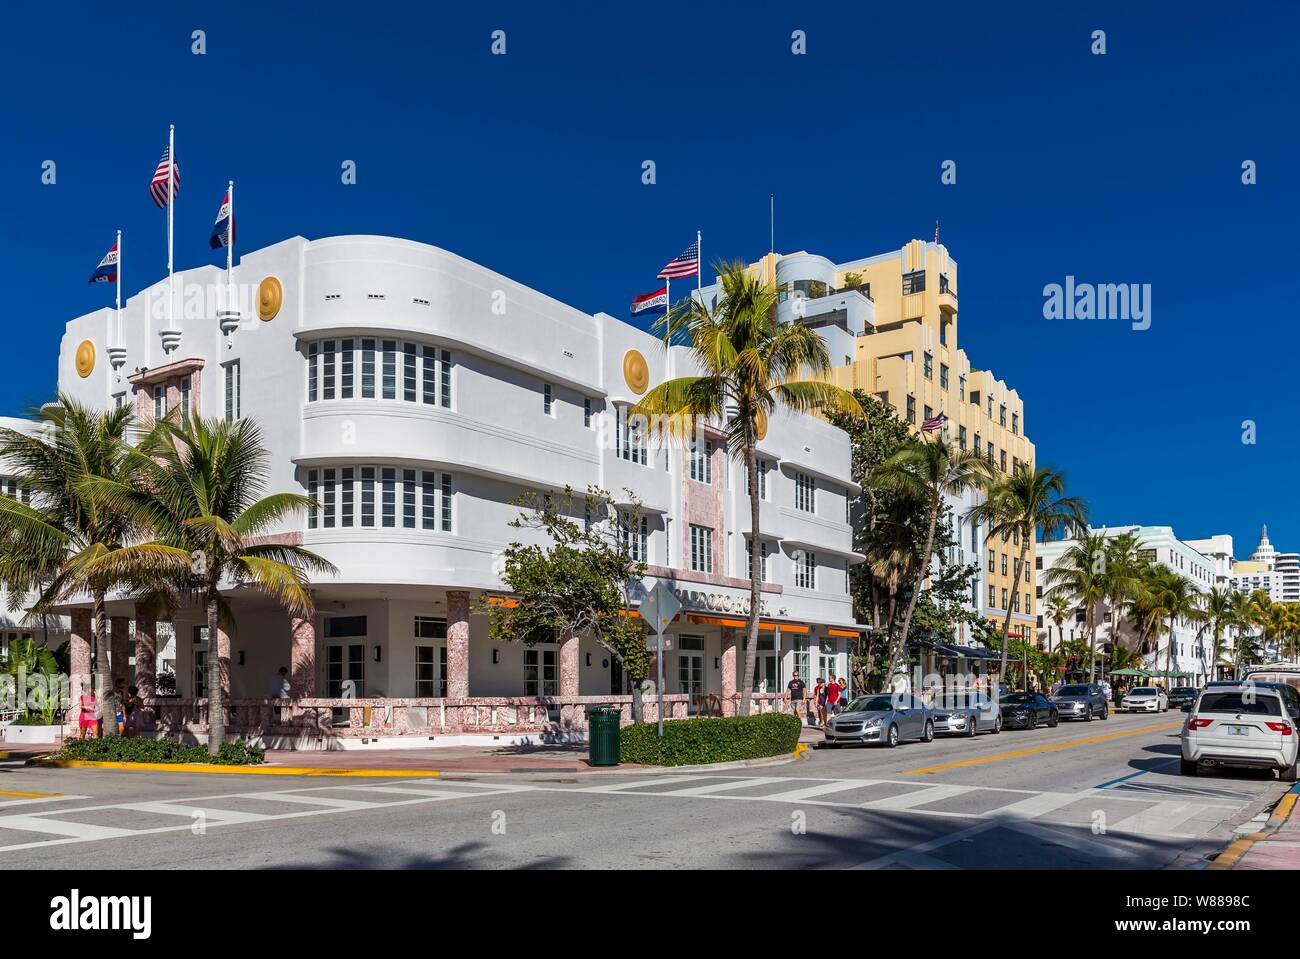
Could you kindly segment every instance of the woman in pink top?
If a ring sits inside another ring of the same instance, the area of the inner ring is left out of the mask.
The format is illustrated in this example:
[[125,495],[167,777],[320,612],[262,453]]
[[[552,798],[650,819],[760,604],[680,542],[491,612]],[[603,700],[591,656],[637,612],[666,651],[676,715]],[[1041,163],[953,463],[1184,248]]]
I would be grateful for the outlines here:
[[86,739],[87,730],[91,730],[91,738],[97,738],[98,730],[98,721],[96,715],[96,698],[91,692],[80,696],[80,711],[78,723],[79,727],[79,739]]

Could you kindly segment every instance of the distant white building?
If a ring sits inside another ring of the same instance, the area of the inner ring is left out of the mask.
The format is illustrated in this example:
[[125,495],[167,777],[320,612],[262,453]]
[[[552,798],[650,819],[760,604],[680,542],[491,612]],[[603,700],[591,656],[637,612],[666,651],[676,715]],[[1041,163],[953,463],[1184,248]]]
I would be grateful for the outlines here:
[[1300,602],[1300,553],[1278,553],[1269,542],[1266,525],[1262,527],[1260,542],[1247,560],[1233,563],[1230,580],[1233,589],[1240,592],[1252,593],[1258,590],[1265,592],[1273,602]]

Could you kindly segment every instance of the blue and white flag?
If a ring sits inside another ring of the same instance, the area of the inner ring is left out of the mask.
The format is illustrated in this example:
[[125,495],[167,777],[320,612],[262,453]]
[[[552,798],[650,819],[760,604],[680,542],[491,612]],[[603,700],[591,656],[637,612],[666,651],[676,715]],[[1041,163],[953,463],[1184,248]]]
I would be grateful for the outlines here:
[[228,189],[218,213],[214,227],[209,241],[211,249],[218,249],[232,245],[235,237],[235,230],[232,213],[230,191]]
[[90,283],[113,282],[117,280],[119,257],[119,245],[115,243],[103,258],[89,280]]

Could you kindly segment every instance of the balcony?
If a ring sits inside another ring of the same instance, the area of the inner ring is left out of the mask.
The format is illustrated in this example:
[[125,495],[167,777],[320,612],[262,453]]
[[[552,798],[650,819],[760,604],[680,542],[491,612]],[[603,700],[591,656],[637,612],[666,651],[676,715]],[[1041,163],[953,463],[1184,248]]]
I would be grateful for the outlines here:
[[957,297],[954,289],[952,289],[946,276],[941,276],[938,294],[938,304],[941,311],[950,314],[956,314],[958,308]]

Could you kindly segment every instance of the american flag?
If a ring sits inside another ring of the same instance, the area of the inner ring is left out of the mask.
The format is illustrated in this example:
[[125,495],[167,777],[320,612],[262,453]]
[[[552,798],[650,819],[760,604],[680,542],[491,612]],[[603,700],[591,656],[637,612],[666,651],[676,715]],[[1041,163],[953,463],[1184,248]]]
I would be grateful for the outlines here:
[[946,422],[946,417],[945,413],[941,412],[936,416],[925,419],[924,420],[921,428],[923,432],[931,432],[941,430],[944,426]]
[[178,163],[174,162],[171,157],[170,146],[164,152],[151,181],[150,188],[151,195],[156,205],[160,208],[165,207],[169,201],[168,178],[172,176],[171,195],[172,199],[179,193],[180,175]]
[[663,278],[668,279],[685,277],[695,275],[699,269],[698,242],[692,244],[680,255],[671,261],[657,274],[657,278]]

